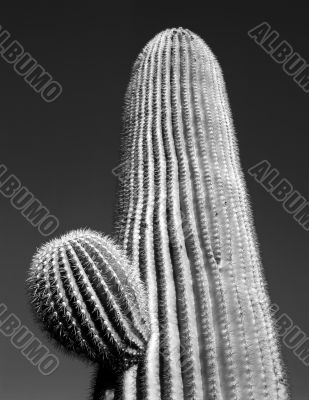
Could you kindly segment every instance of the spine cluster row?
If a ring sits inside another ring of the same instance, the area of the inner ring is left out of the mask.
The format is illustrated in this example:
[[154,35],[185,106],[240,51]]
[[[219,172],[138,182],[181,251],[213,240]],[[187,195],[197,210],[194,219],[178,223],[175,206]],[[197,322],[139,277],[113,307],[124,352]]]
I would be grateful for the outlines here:
[[287,399],[287,395],[276,338],[269,310],[269,303],[262,274],[255,235],[239,160],[234,131],[222,74],[218,63],[210,50],[200,38],[189,31],[180,28],[164,31],[148,43],[136,61],[127,93],[122,144],[122,163],[125,169],[120,187],[117,213],[116,236],[135,264],[139,265],[141,277],[147,288],[152,336],[148,345],[143,367],[130,369],[125,375],[123,395],[125,400],[142,399],[153,400],[226,399],[230,400]]

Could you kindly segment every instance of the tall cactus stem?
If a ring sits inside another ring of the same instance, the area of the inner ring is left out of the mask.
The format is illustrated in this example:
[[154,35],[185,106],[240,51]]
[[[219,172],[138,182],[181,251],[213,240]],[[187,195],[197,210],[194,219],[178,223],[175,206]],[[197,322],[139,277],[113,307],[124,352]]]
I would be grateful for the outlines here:
[[[129,256],[131,253],[147,289],[153,340],[160,344],[157,350],[148,344],[148,350],[140,368],[128,378],[128,388],[123,388],[123,393],[131,393],[130,398],[153,400],[162,399],[200,399],[219,400],[288,399],[285,378],[269,308],[270,304],[264,281],[244,180],[241,170],[233,125],[221,69],[209,48],[198,36],[187,30],[180,28],[163,31],[147,44],[135,63],[128,90],[124,119],[124,131],[121,150],[124,169],[124,179],[120,185],[115,234]],[[132,379],[136,379],[136,386],[132,390]]]
[[[216,58],[200,37],[185,29],[179,28],[162,31],[146,45],[135,62],[125,99],[121,153],[122,175],[117,200],[114,240],[88,230],[75,231],[42,247],[34,257],[29,278],[33,305],[45,328],[69,350],[85,356],[100,364],[94,389],[94,400],[106,400],[110,395],[116,400],[289,400],[289,395],[260,258],[253,221],[238,153],[238,148],[222,72]],[[103,382],[106,371],[111,371],[111,383]]]

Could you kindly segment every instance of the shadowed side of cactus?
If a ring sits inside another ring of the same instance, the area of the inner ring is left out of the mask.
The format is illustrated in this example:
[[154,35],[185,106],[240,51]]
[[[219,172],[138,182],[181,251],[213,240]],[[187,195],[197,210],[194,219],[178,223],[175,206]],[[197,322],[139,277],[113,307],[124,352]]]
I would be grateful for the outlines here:
[[69,233],[58,239],[53,240],[42,247],[33,258],[29,279],[29,289],[32,302],[39,319],[50,335],[63,345],[65,349],[84,356],[93,361],[101,363],[106,362],[115,368],[124,369],[138,361],[144,352],[145,346],[149,335],[147,307],[144,289],[133,267],[118,246],[114,244],[112,240],[90,230],[80,230]]
[[209,48],[198,36],[187,30],[180,28],[163,31],[148,43],[135,63],[126,98],[121,151],[123,171],[118,200],[115,236],[135,265],[139,265],[140,276],[147,289],[151,334],[144,360],[124,373],[119,398],[127,400],[187,400],[191,399],[206,400],[282,400],[288,398],[285,380],[260,262],[251,214],[240,164],[232,120],[222,74],[219,65]]

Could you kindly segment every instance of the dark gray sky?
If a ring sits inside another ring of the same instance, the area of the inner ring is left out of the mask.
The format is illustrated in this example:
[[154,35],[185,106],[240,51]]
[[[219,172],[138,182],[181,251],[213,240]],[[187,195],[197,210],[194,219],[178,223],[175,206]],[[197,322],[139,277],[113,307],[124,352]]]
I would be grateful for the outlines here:
[[[123,98],[133,61],[145,43],[161,30],[173,26],[183,26],[197,33],[209,44],[222,66],[227,86],[239,141],[242,164],[245,170],[265,158],[308,199],[308,106],[309,94],[304,93],[261,48],[248,37],[247,31],[265,20],[308,61],[308,17],[300,8],[287,7],[272,8],[259,2],[248,6],[237,5],[216,7],[205,1],[195,2],[164,2],[162,7],[132,1],[106,8],[101,1],[65,4],[47,1],[26,3],[1,7],[0,22],[63,87],[63,94],[53,103],[45,103],[15,72],[12,67],[0,57],[0,119],[1,139],[0,162],[5,164],[21,181],[60,221],[59,235],[73,228],[87,227],[110,233],[112,229],[112,216],[115,199],[116,180],[111,171],[117,164]],[[308,235],[255,180],[246,173],[246,178],[253,208],[261,251],[271,296],[302,330],[309,335],[308,302]],[[60,365],[53,375],[43,376],[10,344],[9,339],[0,335],[0,398],[6,400],[70,400],[85,400],[87,396],[92,368],[75,359],[66,357],[49,343],[48,347],[60,358]],[[2,259],[0,288],[1,300],[46,344],[45,338],[33,321],[25,296],[24,281],[33,252],[45,240],[4,197],[0,195],[0,238]],[[309,398],[309,371],[288,349],[283,348],[295,400],[304,400]]]

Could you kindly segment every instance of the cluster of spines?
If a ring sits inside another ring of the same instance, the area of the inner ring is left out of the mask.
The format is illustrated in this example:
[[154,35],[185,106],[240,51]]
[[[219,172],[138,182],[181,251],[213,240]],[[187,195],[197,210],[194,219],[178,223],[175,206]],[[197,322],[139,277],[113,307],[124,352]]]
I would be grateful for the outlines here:
[[189,31],[179,28],[162,32],[149,42],[136,62],[126,98],[122,152],[124,171],[119,191],[118,214],[116,224],[116,236],[128,254],[132,254],[134,262],[140,265],[141,277],[147,287],[152,335],[142,369],[130,369],[124,376],[123,395],[125,399],[143,398],[148,400],[171,399],[285,400],[289,397],[284,382],[283,370],[269,310],[269,302],[262,274],[244,182],[241,171],[233,126],[221,70],[211,51],[200,38]]
[[[76,231],[43,247],[34,258],[30,278],[33,302],[39,315],[50,332],[70,349],[96,361],[119,358],[126,366],[140,362],[123,372],[122,383],[116,392],[117,398],[124,400],[185,400],[189,399],[208,400],[287,400],[288,395],[260,263],[252,220],[239,160],[234,131],[221,70],[211,51],[200,38],[189,31],[179,28],[162,32],[146,45],[134,67],[126,98],[123,141],[121,147],[123,171],[119,194],[115,235],[126,255],[110,240],[89,231]],[[143,286],[144,282],[147,292],[147,307]],[[148,318],[151,334],[149,339]]]
[[33,258],[29,279],[30,292],[33,305],[46,330],[68,350],[84,355],[88,358],[98,362],[111,361],[123,366],[136,362],[144,352],[149,334],[147,307],[145,293],[135,268],[119,248],[109,239],[98,233],[87,230],[78,230],[51,241],[42,247]]

